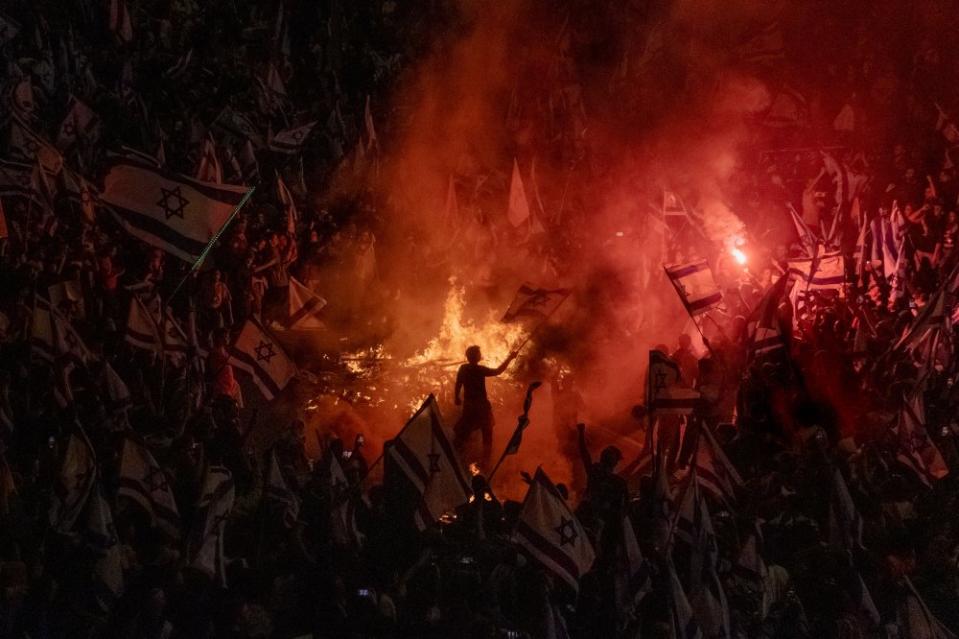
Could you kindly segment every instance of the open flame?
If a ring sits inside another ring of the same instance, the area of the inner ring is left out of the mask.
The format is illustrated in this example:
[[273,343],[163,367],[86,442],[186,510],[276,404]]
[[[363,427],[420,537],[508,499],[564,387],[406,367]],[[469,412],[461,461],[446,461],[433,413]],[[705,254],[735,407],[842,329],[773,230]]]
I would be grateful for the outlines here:
[[456,366],[464,361],[466,347],[476,344],[481,347],[485,363],[493,367],[505,360],[511,349],[517,346],[525,336],[523,326],[502,323],[495,309],[475,315],[477,319],[467,318],[465,287],[452,278],[444,305],[442,322],[437,332],[416,355],[404,358],[395,355],[382,344],[339,353],[337,360],[339,368],[317,376],[316,396],[307,403],[304,413],[320,416],[321,396],[330,398],[328,410],[342,403],[351,406],[377,407],[409,416],[418,408],[426,394],[433,392],[440,396],[451,392]]
[[465,316],[465,288],[457,283],[453,278],[444,306],[444,317],[438,334],[429,341],[425,348],[406,360],[404,364],[410,366],[419,366],[430,363],[441,365],[447,365],[463,361],[466,348],[476,343],[480,346],[485,360],[488,364],[494,366],[505,360],[511,350],[519,344],[523,336],[523,329],[520,325],[502,323],[494,310],[490,310],[482,321],[475,322]]

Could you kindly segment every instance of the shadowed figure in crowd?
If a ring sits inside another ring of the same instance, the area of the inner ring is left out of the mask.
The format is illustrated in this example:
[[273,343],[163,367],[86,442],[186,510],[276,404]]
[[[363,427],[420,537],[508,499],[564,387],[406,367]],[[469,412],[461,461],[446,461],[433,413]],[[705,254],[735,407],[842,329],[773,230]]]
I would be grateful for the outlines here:
[[461,452],[473,433],[478,430],[482,433],[483,453],[481,464],[484,469],[488,468],[491,454],[494,419],[491,405],[488,399],[485,381],[486,377],[497,376],[503,373],[516,356],[517,352],[511,352],[506,359],[496,369],[480,365],[482,358],[480,347],[475,344],[466,349],[465,355],[468,362],[458,369],[455,386],[455,403],[462,406],[462,414],[454,428],[454,442],[457,450]]

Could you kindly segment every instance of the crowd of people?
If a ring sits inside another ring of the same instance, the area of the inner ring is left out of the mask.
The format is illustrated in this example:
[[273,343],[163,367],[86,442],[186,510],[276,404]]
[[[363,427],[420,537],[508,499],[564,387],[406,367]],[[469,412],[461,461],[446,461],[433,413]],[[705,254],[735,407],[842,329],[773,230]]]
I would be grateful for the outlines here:
[[[554,484],[531,468],[525,480],[547,506],[536,520],[528,503],[499,499],[485,463],[447,513],[420,512],[425,492],[393,454],[372,460],[360,433],[351,443],[324,432],[317,456],[301,420],[253,438],[260,416],[240,399],[232,344],[251,321],[263,331],[280,330],[290,321],[291,280],[318,295],[337,290],[322,319],[328,328],[348,332],[367,309],[397,296],[374,251],[389,201],[373,176],[401,116],[383,107],[395,81],[429,50],[431,29],[459,30],[454,3],[213,3],[114,2],[107,7],[16,2],[0,8],[6,142],[0,163],[0,637],[505,637],[809,637],[942,639],[959,630],[959,490],[952,470],[959,463],[954,316],[959,288],[959,188],[952,154],[959,140],[947,89],[951,41],[934,37],[955,20],[914,20],[930,37],[899,51],[867,34],[887,24],[881,10],[816,26],[825,42],[855,34],[848,47],[798,47],[794,28],[756,62],[778,77],[765,120],[753,123],[786,151],[755,150],[727,182],[729,202],[745,222],[749,269],[716,254],[695,186],[675,188],[676,210],[662,212],[662,262],[708,252],[724,302],[697,320],[706,337],[700,350],[688,336],[658,348],[665,382],[653,379],[630,427],[646,447],[632,460],[573,414],[556,426],[577,439],[576,481]],[[477,250],[463,258],[470,268],[489,256],[496,236],[522,237],[533,271],[558,277],[576,270],[572,255],[587,245],[583,211],[609,187],[608,157],[591,136],[597,88],[594,5],[570,1],[562,30],[555,96],[516,91],[503,114],[512,136],[543,146],[540,156],[591,174],[578,185],[548,185],[524,206],[542,213],[528,234],[492,209],[513,200],[509,183],[463,167],[456,184],[478,184],[463,206]],[[125,227],[98,196],[100,168],[112,153],[207,182],[263,184],[214,246],[202,271]],[[602,85],[630,109],[641,94],[625,90],[640,75],[676,71],[655,11],[630,2],[607,7],[606,19],[645,34]],[[466,388],[489,462],[493,423],[478,380]],[[695,404],[663,410],[656,393],[670,386],[695,393]],[[131,318],[140,307],[149,326],[173,332],[152,342],[134,331]],[[320,197],[345,174],[364,185],[343,199]],[[537,522],[546,526],[539,553],[529,541]],[[472,432],[434,436],[459,448]],[[386,321],[359,329],[366,340],[388,329]],[[488,285],[498,266],[491,263],[473,280]],[[805,82],[786,90],[790,68]],[[307,125],[308,143],[286,133]]]

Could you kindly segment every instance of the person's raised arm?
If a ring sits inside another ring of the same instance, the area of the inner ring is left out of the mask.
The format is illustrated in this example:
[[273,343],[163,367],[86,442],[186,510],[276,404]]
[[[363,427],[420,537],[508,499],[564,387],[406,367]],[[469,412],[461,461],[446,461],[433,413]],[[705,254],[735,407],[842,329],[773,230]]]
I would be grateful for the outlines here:
[[578,432],[578,445],[581,459],[584,465],[585,470],[588,472],[592,465],[591,456],[586,442],[585,433],[586,425],[583,423],[578,423],[576,427]]
[[495,369],[491,369],[490,373],[494,376],[502,374],[506,370],[509,365],[516,357],[518,353],[515,351],[511,351],[505,360],[497,367]]

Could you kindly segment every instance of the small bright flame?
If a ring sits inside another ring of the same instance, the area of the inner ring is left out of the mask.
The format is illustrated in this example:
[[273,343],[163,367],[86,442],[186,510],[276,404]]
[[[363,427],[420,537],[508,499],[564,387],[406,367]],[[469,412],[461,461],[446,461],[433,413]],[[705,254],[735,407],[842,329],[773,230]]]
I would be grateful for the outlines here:
[[747,255],[743,251],[736,247],[730,248],[730,253],[738,264],[743,265],[747,264]]

